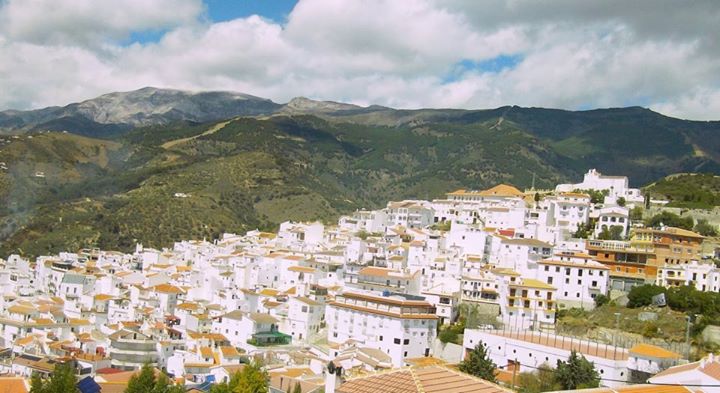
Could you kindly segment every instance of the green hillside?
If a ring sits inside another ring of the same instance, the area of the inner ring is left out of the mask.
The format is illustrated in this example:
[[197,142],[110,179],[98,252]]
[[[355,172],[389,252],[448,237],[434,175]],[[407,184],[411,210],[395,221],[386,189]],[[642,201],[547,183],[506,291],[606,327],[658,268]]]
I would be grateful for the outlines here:
[[[557,111],[511,107],[488,111],[427,110],[403,111],[381,108],[320,115],[281,115],[237,118],[208,124],[185,123],[136,129],[99,140],[66,133],[46,133],[12,139],[0,149],[0,162],[6,162],[9,170],[0,172],[0,256],[14,251],[34,255],[84,247],[130,250],[138,240],[147,246],[164,247],[179,239],[216,237],[223,232],[243,232],[250,229],[273,229],[285,219],[335,221],[339,215],[362,207],[377,208],[389,201],[405,198],[436,198],[457,187],[483,189],[504,181],[522,188],[530,185],[534,177],[536,187],[550,187],[560,182],[577,181],[588,168],[594,167],[609,175],[629,175],[634,183],[648,183],[669,174],[701,168],[717,173],[720,167],[711,152],[701,151],[693,141],[696,124],[667,118],[641,108],[580,112]],[[718,137],[705,129],[704,138]],[[660,138],[646,138],[651,132]]]
[[716,206],[720,206],[720,176],[712,174],[680,174],[668,176],[654,183],[644,189],[654,198],[669,200],[668,206],[698,209],[710,209]]

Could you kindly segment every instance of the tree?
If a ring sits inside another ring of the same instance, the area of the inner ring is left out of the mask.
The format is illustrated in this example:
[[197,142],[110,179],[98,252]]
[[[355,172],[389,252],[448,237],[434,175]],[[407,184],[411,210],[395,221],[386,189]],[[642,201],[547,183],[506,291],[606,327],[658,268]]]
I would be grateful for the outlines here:
[[448,327],[444,329],[443,329],[438,336],[438,339],[443,343],[454,343],[457,341],[458,337],[458,333],[453,328],[449,327]]
[[698,233],[703,236],[717,236],[717,232],[716,227],[708,223],[707,219],[699,219],[697,223],[694,228],[694,231]]
[[80,392],[77,388],[77,380],[75,374],[75,370],[72,363],[68,362],[66,363],[61,363],[56,365],[49,379],[43,380],[36,372],[31,378],[31,393],[67,393]]
[[626,199],[623,197],[619,197],[617,200],[617,205],[621,207],[627,206],[626,205]]
[[646,284],[644,285],[636,286],[631,289],[628,295],[628,302],[627,306],[630,308],[634,308],[646,306],[652,304],[652,297],[653,297],[661,293],[665,293],[666,289],[660,286],[655,285],[651,284]]
[[555,374],[553,369],[545,363],[542,363],[535,372],[523,372],[518,375],[518,391],[521,393],[538,393],[556,390],[560,390],[560,386],[555,379]]
[[681,217],[678,215],[668,211],[664,211],[658,214],[657,214],[650,218],[646,224],[650,227],[657,227],[662,224],[667,226],[676,227],[688,230],[692,230],[694,226],[694,221],[692,217]]
[[297,383],[296,385],[295,383],[292,393],[302,393],[302,388],[300,384],[301,383]]
[[497,367],[495,363],[490,359],[485,346],[482,342],[479,342],[472,351],[471,350],[466,359],[460,362],[459,366],[459,370],[466,373],[486,380],[492,382],[496,382],[496,376],[495,371]]
[[174,385],[172,383],[166,375],[161,373],[156,377],[154,368],[147,363],[142,366],[139,373],[134,374],[129,381],[125,393],[184,393],[184,386]]
[[609,296],[602,294],[598,294],[594,299],[596,309],[597,308],[598,308],[608,303],[609,303],[610,299]]
[[621,232],[625,231],[623,227],[618,225],[613,225],[609,227],[611,228],[604,227],[601,232],[598,236],[598,239],[603,240],[622,240],[623,237]]
[[566,362],[558,360],[557,366],[555,372],[555,379],[562,389],[569,390],[598,387],[600,380],[598,372],[594,369],[594,364],[573,350],[570,356]]
[[643,216],[644,208],[640,206],[636,206],[631,209],[629,213],[629,217],[631,221],[641,221],[643,220]]
[[264,393],[268,391],[268,376],[259,363],[254,362],[244,366],[242,370],[238,373],[237,384],[233,390],[233,393]]
[[575,233],[573,235],[574,238],[581,239],[586,239],[589,237],[592,230],[592,224],[587,224],[578,223],[577,229]]
[[478,307],[476,304],[468,303],[464,302],[459,305],[458,312],[460,317],[464,322],[464,327],[472,329],[477,328],[479,323],[479,314],[480,312]]

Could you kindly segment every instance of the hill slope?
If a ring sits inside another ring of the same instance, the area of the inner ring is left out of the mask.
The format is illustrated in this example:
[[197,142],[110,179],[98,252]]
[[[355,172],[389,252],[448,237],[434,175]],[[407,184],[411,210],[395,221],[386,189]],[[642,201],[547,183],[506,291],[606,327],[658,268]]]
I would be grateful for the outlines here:
[[677,174],[669,176],[651,184],[645,188],[645,192],[649,193],[653,198],[665,199],[671,201],[667,206],[697,209],[710,209],[716,206],[720,206],[720,176],[709,174]]
[[[264,112],[257,116],[241,116],[235,107],[221,105],[217,111],[175,110],[176,98],[169,103],[147,90],[133,99],[104,96],[101,102],[122,102],[123,111],[100,105],[83,116],[92,126],[74,132],[97,137],[93,138],[70,133],[28,131],[19,137],[0,137],[0,160],[9,168],[0,172],[0,255],[20,250],[31,255],[88,246],[128,249],[138,240],[149,246],[168,246],[176,239],[212,237],[223,231],[242,232],[253,228],[272,229],[281,221],[318,219],[334,221],[338,215],[362,207],[379,207],[389,200],[405,198],[434,198],[459,187],[482,189],[503,182],[526,188],[534,178],[537,187],[551,187],[559,182],[576,181],[592,166],[607,174],[628,175],[634,185],[645,184],[672,173],[702,171],[720,174],[718,151],[720,123],[679,121],[638,107],[577,112],[532,108],[506,107],[490,110],[398,110],[376,106],[364,108],[345,104],[297,99],[285,106],[250,97],[237,100],[256,102],[242,110]],[[211,99],[198,107],[213,107]],[[26,112],[11,115],[28,118]]]

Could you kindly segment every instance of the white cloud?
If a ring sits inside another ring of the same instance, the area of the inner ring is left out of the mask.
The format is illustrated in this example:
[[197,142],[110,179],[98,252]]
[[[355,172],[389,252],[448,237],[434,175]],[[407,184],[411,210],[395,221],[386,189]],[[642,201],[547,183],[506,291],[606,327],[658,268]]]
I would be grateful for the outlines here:
[[0,32],[14,40],[40,44],[94,45],[108,39],[122,39],[127,37],[131,32],[170,28],[184,24],[193,23],[204,10],[201,0],[116,0],[112,1],[94,0],[7,0],[0,9]]
[[[710,2],[697,2],[693,7],[671,0],[662,0],[663,10],[657,2],[622,2],[614,0],[600,4],[564,0],[539,2],[522,0],[497,1],[371,0],[361,1],[301,0],[283,25],[255,16],[218,23],[204,21],[202,4],[192,0],[124,1],[126,8],[82,0],[11,0],[0,4],[0,74],[0,90],[11,93],[0,95],[0,107],[32,107],[66,103],[110,91],[133,89],[149,85],[175,88],[236,90],[284,102],[295,96],[404,107],[491,107],[510,104],[567,108],[643,105],[680,117],[717,118],[720,86],[720,51],[704,30],[720,33],[720,26],[711,22],[718,14]],[[495,73],[480,69],[463,70],[450,82],[444,81],[462,59],[480,62],[502,55],[520,55],[522,60],[515,66]],[[169,29],[158,42],[124,46],[117,43],[132,32],[150,29]],[[45,20],[46,7],[57,7]],[[68,12],[70,4],[80,7]],[[696,15],[695,24],[687,24]]]

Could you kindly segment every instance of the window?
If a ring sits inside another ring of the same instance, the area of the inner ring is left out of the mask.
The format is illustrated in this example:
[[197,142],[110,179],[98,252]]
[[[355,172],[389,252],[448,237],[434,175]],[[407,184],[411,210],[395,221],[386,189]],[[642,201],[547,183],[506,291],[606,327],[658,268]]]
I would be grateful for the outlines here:
[[379,341],[383,341],[383,336],[379,336]]
[[400,338],[395,338],[394,340],[394,344],[400,344],[401,342]]
[[404,345],[408,345],[410,341],[409,339],[404,339],[403,343]]

